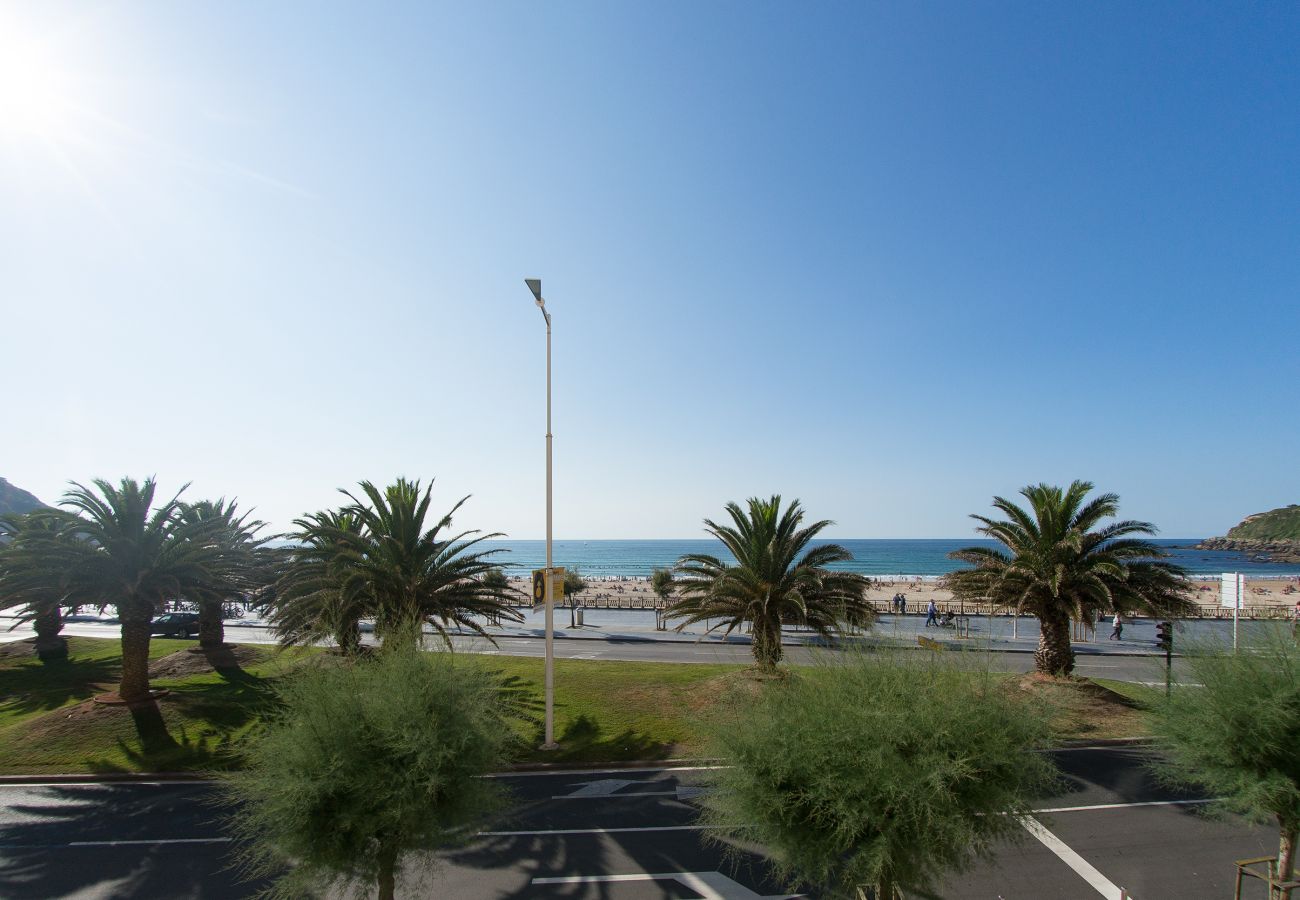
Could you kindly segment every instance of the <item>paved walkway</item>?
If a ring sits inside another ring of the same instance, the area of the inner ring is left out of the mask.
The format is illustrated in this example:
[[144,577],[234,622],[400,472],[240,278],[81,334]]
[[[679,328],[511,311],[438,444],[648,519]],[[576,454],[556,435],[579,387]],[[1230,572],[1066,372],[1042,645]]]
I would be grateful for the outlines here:
[[[1037,620],[1031,617],[969,617],[969,636],[961,639],[953,628],[925,627],[923,614],[884,614],[862,639],[870,645],[916,646],[919,635],[949,646],[960,646],[1004,652],[1032,653],[1038,642]],[[653,610],[581,610],[585,624],[571,627],[568,607],[555,610],[555,635],[558,640],[594,640],[620,642],[686,642],[723,643],[721,631],[708,633],[704,623],[682,630],[656,631]],[[1160,655],[1155,639],[1155,621],[1140,620],[1124,625],[1122,640],[1109,640],[1110,622],[1100,624],[1092,640],[1075,641],[1074,648],[1077,655]],[[1230,644],[1232,637],[1232,621],[1186,620],[1178,623],[1175,634],[1176,649],[1187,641],[1219,640]],[[530,609],[522,622],[486,627],[493,637],[545,638],[544,612]],[[806,631],[786,628],[782,642],[792,646],[822,644],[820,638]],[[1239,628],[1241,640],[1280,626],[1277,622],[1242,621]],[[265,619],[255,616],[225,620],[227,629],[269,627]],[[110,616],[69,617],[68,622],[117,622]],[[733,633],[725,642],[746,645],[751,642],[747,633]]]

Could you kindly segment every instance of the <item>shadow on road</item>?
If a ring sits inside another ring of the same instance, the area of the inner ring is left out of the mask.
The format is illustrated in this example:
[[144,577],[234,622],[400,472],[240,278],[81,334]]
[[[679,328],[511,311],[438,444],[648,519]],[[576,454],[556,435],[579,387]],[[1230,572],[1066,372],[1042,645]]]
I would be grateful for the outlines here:
[[243,883],[229,867],[229,843],[144,843],[104,846],[99,841],[153,841],[161,838],[219,837],[210,808],[201,800],[207,789],[201,786],[186,789],[119,785],[40,788],[31,802],[9,806],[9,820],[0,825],[0,896],[17,900],[69,896],[153,898],[189,897],[222,900],[252,896],[267,883]]

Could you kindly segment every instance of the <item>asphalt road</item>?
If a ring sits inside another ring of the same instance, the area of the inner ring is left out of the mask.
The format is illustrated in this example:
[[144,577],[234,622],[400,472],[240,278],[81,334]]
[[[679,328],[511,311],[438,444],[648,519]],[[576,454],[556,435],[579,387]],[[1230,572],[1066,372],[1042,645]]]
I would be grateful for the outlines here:
[[[674,639],[671,634],[655,636],[602,635],[598,632],[588,632],[583,638],[556,638],[555,649],[557,658],[696,663],[752,663],[751,647],[746,643],[724,643]],[[1164,682],[1163,658],[1127,653],[1100,653],[1076,646],[1076,671],[1082,676],[1152,684]],[[540,635],[498,637],[495,646],[482,638],[470,636],[453,638],[457,651],[524,657],[544,656],[544,642]],[[1000,671],[1027,672],[1033,670],[1032,643],[1025,642],[1023,648],[1015,651],[997,650],[986,654],[975,645],[965,652],[987,656],[987,664]],[[272,644],[277,641],[272,631],[264,627],[237,626],[227,628],[227,639],[233,643]],[[69,621],[62,630],[65,635],[114,638],[120,636],[120,625]],[[808,663],[832,651],[820,648],[786,646],[787,659],[794,663]],[[29,628],[19,628],[0,634],[0,640],[15,640],[33,636]],[[1175,674],[1181,674],[1181,664],[1175,659]]]
[[[463,848],[413,862],[403,874],[400,896],[464,898],[599,898],[603,900],[674,898],[741,900],[788,895],[766,877],[762,857],[742,849],[731,859],[695,825],[700,769],[578,771],[501,776],[514,795],[512,810]],[[1068,778],[1058,795],[1046,798],[1019,842],[1000,848],[994,859],[940,885],[938,897],[998,900],[1117,897],[1122,887],[1136,900],[1230,896],[1235,859],[1269,854],[1276,846],[1276,831],[1202,817],[1200,797],[1171,792],[1153,782],[1139,748],[1084,748],[1056,754]],[[261,884],[241,882],[230,866],[232,846],[214,815],[211,784],[0,786],[0,896],[8,898],[234,898],[250,896]]]

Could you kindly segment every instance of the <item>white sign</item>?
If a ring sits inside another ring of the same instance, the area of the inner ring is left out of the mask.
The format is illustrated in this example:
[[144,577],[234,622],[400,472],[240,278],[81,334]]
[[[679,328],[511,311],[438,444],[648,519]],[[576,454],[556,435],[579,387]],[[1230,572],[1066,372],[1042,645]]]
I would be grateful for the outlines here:
[[1221,578],[1221,607],[1241,609],[1244,604],[1245,588],[1244,575],[1236,573],[1222,573]]

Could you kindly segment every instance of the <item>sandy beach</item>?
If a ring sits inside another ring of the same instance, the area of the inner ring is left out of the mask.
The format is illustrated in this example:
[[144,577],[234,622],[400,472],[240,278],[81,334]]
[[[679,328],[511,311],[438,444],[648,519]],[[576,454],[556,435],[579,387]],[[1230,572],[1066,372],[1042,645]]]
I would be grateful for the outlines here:
[[[888,609],[895,594],[903,593],[907,600],[907,612],[923,612],[931,598],[942,607],[954,601],[950,592],[941,587],[937,579],[873,580],[867,598],[882,609]],[[587,579],[588,587],[578,598],[578,605],[592,606],[623,605],[640,608],[653,606],[655,596],[647,580],[629,577],[614,577],[607,579]],[[1293,607],[1300,598],[1300,578],[1292,576],[1269,578],[1247,578],[1247,606],[1268,606]],[[1193,580],[1196,599],[1202,606],[1219,608],[1219,579],[1202,577]],[[516,576],[510,579],[513,585],[527,594],[532,590],[528,579]]]

